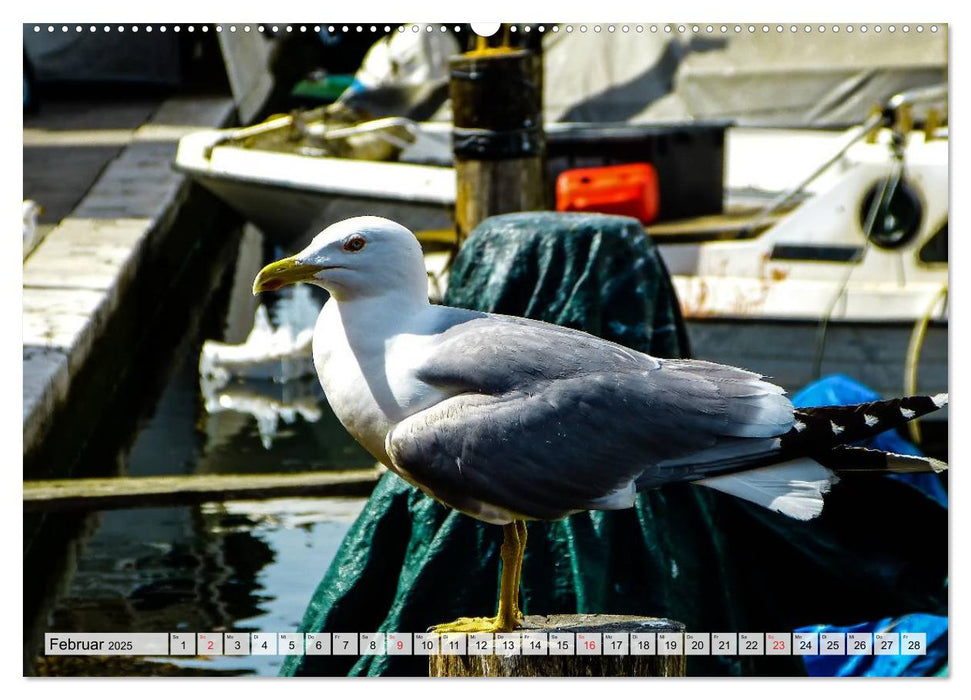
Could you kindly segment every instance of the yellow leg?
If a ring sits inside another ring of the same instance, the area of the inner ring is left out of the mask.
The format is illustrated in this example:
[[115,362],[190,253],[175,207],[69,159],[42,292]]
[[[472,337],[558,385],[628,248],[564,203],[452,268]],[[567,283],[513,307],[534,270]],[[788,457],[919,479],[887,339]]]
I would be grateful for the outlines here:
[[501,576],[498,609],[495,617],[461,618],[453,622],[435,626],[430,630],[437,633],[462,632],[470,633],[481,632],[504,632],[513,630],[519,625],[523,617],[518,605],[518,601],[522,561],[525,550],[526,530],[525,523],[520,520],[503,526],[504,538],[501,550]]
[[515,587],[514,596],[514,611],[517,622],[521,622],[524,616],[519,606],[519,599],[522,576],[522,569],[527,539],[527,530],[525,521],[514,521],[517,528],[519,550],[516,559]]

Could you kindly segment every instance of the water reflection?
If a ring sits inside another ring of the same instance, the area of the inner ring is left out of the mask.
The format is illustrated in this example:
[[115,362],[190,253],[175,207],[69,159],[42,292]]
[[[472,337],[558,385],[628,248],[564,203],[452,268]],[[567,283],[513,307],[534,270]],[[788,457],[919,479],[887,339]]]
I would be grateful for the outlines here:
[[[199,506],[132,509],[89,514],[48,516],[44,528],[60,529],[61,548],[66,538],[68,552],[57,571],[45,571],[48,601],[40,605],[42,632],[294,631],[312,594],[364,500],[335,498],[218,503]],[[252,320],[255,309],[250,290],[253,271],[280,252],[265,249],[260,236],[251,230],[242,238],[236,272],[227,279],[227,291],[213,295],[223,328],[204,330],[176,360],[171,380],[135,438],[125,460],[123,472],[133,476],[177,474],[241,474],[373,466],[373,459],[347,435],[329,408],[314,378],[285,383],[229,381],[217,392],[208,412],[200,390],[197,358],[206,337],[238,343],[250,333],[242,319]],[[170,664],[203,671],[275,675],[283,657],[213,657],[208,659],[168,657],[159,673],[172,673]],[[32,672],[75,674],[153,673],[152,666],[134,666],[86,656],[62,664],[49,660],[25,664]],[[24,554],[35,558],[45,558],[44,549]]]
[[[363,506],[364,499],[291,499],[278,501],[211,504],[195,507],[124,510],[96,514],[97,527],[84,544],[70,583],[51,614],[47,631],[149,632],[246,630],[251,631],[292,631],[297,628],[306,605],[346,531]],[[283,657],[213,657],[206,659],[166,658],[166,662],[201,668],[275,675]],[[92,658],[89,663],[99,665],[103,660]]]

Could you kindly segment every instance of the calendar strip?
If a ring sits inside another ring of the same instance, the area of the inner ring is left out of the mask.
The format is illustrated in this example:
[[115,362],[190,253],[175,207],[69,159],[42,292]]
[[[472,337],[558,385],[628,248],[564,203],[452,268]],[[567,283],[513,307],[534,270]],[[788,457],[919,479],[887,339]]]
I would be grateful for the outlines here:
[[909,632],[868,633],[742,632],[579,633],[518,631],[505,633],[402,633],[364,632],[304,633],[294,632],[116,633],[46,633],[45,638],[45,655],[234,656],[337,655],[357,656],[412,655],[576,655],[791,656],[926,655],[926,634]]

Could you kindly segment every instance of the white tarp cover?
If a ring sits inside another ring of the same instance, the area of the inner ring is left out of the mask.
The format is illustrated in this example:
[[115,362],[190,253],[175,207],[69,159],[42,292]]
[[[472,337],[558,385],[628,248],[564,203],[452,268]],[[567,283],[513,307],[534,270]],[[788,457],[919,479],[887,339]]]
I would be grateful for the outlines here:
[[772,24],[769,33],[744,31],[685,37],[658,32],[549,33],[544,41],[545,80],[544,89],[546,121],[634,122],[731,119],[741,125],[834,126],[860,123],[874,105],[905,89],[948,82],[948,54],[946,25],[935,32],[859,32],[790,32],[788,24],[780,34]]
[[[452,33],[403,31],[392,34],[377,41],[368,52],[355,76],[355,81],[366,89],[390,86],[419,86],[447,82],[449,71],[448,64],[450,57],[460,52],[459,44]],[[407,25],[406,30],[412,27]]]

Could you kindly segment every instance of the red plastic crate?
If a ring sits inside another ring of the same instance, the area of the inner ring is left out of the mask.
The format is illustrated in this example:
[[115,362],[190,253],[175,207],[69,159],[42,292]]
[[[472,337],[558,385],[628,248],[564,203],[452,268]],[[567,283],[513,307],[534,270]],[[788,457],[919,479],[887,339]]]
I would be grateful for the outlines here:
[[634,217],[646,224],[657,218],[660,207],[660,197],[657,173],[654,167],[646,162],[622,165],[568,170],[558,175],[556,187],[556,211],[596,212]]

